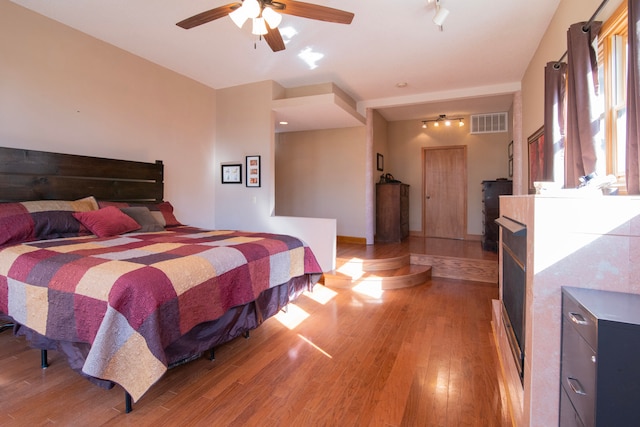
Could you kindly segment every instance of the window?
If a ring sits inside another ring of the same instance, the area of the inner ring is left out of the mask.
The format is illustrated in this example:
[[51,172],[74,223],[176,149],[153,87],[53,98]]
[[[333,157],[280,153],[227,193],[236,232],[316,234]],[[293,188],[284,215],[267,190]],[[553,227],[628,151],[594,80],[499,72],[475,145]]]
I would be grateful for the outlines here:
[[603,108],[601,118],[601,144],[598,148],[598,158],[605,160],[597,164],[597,174],[602,175],[612,174],[616,176],[620,193],[626,193],[625,170],[626,146],[626,93],[627,47],[627,3],[623,2],[619,8],[603,26],[598,37],[598,60],[600,91],[600,96]]

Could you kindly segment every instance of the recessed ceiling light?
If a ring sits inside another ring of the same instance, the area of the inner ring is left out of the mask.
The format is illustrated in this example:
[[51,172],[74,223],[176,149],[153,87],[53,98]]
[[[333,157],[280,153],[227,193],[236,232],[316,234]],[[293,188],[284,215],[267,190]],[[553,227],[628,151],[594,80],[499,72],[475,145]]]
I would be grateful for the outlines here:
[[288,122],[286,121],[280,121],[279,124],[282,125],[288,125]]
[[408,83],[406,82],[398,82],[397,84],[396,82],[396,87],[400,88],[404,88],[408,86]]

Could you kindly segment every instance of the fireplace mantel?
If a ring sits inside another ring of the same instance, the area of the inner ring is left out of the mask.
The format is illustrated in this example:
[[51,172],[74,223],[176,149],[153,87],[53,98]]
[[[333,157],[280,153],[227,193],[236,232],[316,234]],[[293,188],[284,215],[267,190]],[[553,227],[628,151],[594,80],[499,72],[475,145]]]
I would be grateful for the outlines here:
[[[531,195],[527,196],[500,196],[500,214],[527,225],[526,307],[525,312],[526,332],[524,374],[524,385],[513,374],[513,361],[505,357],[505,344],[501,338],[500,319],[496,318],[496,309],[500,301],[494,301],[494,328],[516,426],[549,426],[558,424],[559,401],[561,311],[561,286],[568,286],[609,290],[640,294],[640,196],[575,196],[567,197]],[[498,256],[502,263],[502,252]]]

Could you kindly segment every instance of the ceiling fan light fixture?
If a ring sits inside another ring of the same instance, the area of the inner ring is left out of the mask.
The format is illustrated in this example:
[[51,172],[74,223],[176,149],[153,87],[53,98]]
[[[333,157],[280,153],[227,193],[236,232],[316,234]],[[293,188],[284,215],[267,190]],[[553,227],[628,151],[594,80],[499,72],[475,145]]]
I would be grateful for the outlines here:
[[256,18],[260,15],[261,9],[260,3],[256,0],[244,0],[241,9],[244,9],[246,14],[248,18]]
[[243,7],[240,7],[235,10],[228,15],[237,26],[238,28],[242,28],[242,27],[249,17],[247,16],[246,11]]
[[259,18],[254,18],[253,21],[253,25],[252,34],[257,35],[264,35],[268,33],[268,31],[266,27],[265,19],[261,17]]
[[273,10],[271,7],[265,7],[262,12],[262,16],[271,29],[276,29],[282,20],[282,15]]

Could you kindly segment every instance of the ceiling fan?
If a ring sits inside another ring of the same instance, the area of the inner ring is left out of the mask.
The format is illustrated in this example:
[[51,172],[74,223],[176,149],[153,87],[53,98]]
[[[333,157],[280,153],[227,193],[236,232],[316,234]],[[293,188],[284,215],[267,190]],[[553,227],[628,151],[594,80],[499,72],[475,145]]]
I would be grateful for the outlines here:
[[286,49],[278,27],[281,19],[279,13],[328,22],[350,24],[354,16],[353,13],[332,8],[293,0],[241,0],[241,2],[235,2],[206,11],[180,21],[176,25],[185,29],[189,29],[229,15],[240,28],[248,18],[253,20],[253,34],[263,36],[272,50],[276,52]]

